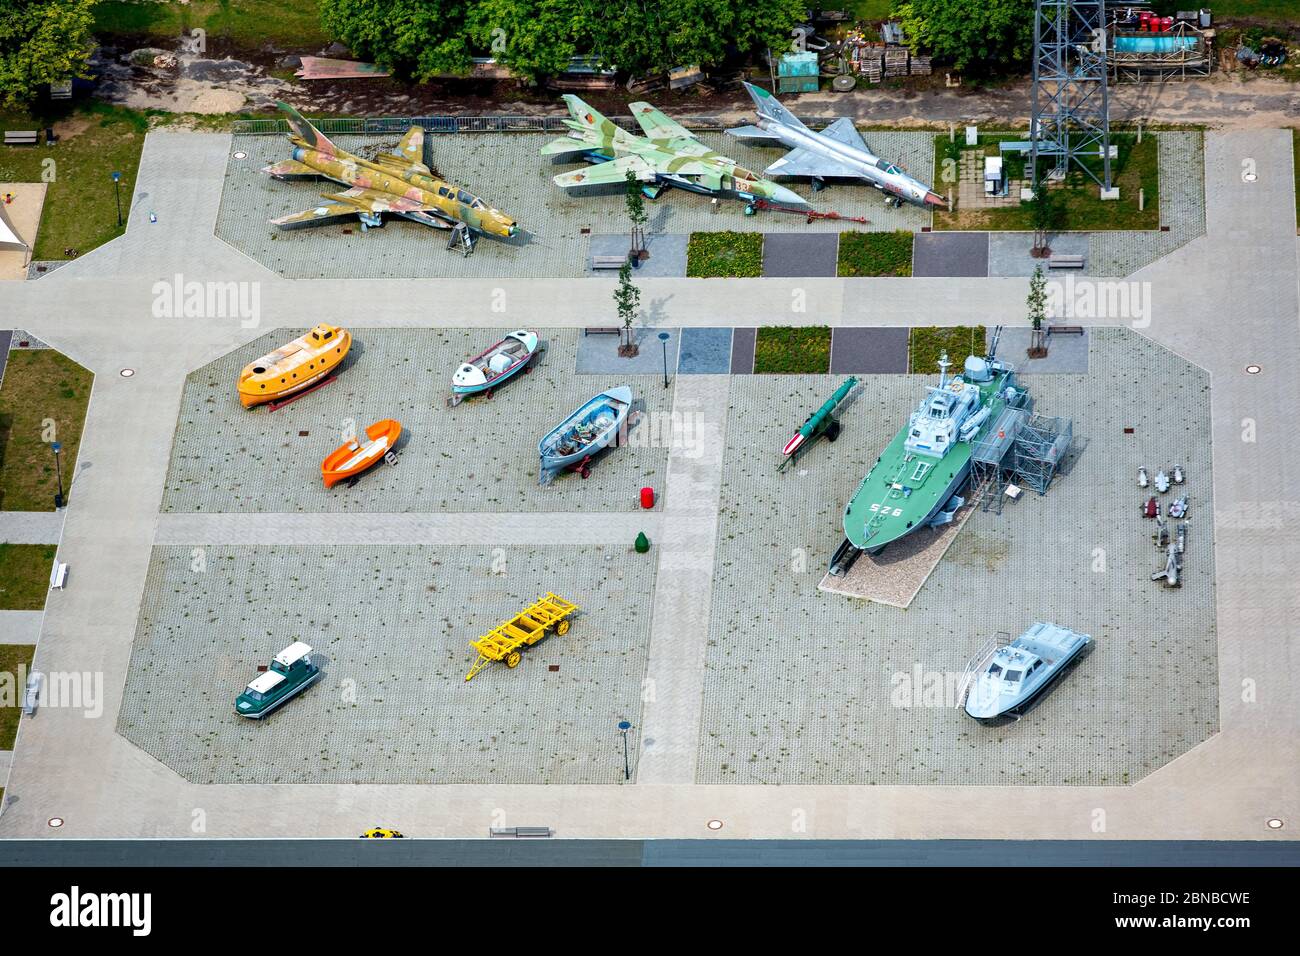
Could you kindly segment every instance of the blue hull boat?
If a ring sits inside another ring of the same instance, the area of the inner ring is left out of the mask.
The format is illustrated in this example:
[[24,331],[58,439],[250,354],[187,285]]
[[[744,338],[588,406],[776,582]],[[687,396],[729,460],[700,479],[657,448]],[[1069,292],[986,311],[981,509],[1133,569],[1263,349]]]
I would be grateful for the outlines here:
[[538,351],[539,340],[536,332],[521,329],[510,333],[486,350],[460,366],[453,375],[451,405],[457,405],[466,397],[496,388],[523,371]]
[[1091,637],[1051,623],[1037,622],[1009,644],[997,648],[974,679],[965,703],[965,709],[969,716],[981,721],[989,721],[1001,717],[1017,717],[1061,675],[1067,666],[1084,652],[1092,642]]
[[617,444],[631,407],[632,393],[629,386],[619,386],[598,394],[578,408],[539,442],[540,461],[539,484],[546,484],[559,472],[567,468],[578,468],[586,478],[589,458],[611,444]]

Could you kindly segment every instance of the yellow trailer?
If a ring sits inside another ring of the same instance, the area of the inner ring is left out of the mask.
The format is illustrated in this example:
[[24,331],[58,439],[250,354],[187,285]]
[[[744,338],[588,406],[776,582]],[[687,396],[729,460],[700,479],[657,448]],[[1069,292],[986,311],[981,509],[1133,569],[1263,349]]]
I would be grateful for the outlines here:
[[569,617],[579,609],[576,605],[550,592],[511,619],[495,627],[477,640],[471,642],[471,647],[479,652],[479,657],[464,679],[469,681],[491,662],[503,660],[510,669],[516,667],[520,662],[523,648],[537,643],[551,630],[560,635],[567,633],[571,623]]

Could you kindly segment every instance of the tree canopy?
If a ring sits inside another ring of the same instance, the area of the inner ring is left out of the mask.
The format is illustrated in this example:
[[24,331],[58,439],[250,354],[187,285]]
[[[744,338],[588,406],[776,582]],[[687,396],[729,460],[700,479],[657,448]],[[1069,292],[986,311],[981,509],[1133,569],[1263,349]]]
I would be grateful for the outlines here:
[[96,0],[0,0],[0,105],[10,108],[20,108],[32,103],[42,85],[60,83],[77,76],[83,76],[94,48],[92,9]]
[[732,53],[787,49],[791,29],[806,13],[805,0],[676,0],[672,4],[651,0],[329,0],[322,0],[322,24],[357,55],[420,81],[445,73],[467,73],[473,55],[492,56],[521,76],[536,80],[563,72],[573,56],[594,56],[603,64],[637,75],[690,64],[719,65]]
[[910,0],[898,8],[897,12],[909,40],[935,56],[952,61],[958,70],[975,73],[990,73],[1009,68],[1022,72],[1030,63],[1033,45],[1034,0]]

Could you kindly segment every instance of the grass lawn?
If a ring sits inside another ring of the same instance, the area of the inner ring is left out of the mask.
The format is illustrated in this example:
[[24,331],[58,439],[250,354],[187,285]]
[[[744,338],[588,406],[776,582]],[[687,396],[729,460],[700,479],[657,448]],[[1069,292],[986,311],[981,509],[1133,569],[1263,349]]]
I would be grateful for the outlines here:
[[[1120,188],[1120,200],[1101,201],[1097,184],[1077,168],[1070,172],[1064,184],[1056,187],[1064,209],[1064,230],[1156,230],[1160,226],[1159,195],[1158,141],[1152,134],[1144,135],[1141,144],[1137,143],[1135,133],[1112,133],[1111,143],[1118,148],[1118,158],[1112,162],[1112,183]],[[935,138],[935,169],[940,170],[940,191],[952,190],[953,209],[935,210],[934,229],[1027,231],[1032,229],[1030,206],[1026,204],[987,209],[964,209],[961,205],[954,176],[961,153],[978,147],[966,147],[962,138],[952,144],[946,135]],[[984,134],[978,138],[986,156],[999,154],[997,143],[1001,140],[1022,138],[1021,134],[1009,135]],[[1009,177],[1015,179],[1024,174],[1025,158],[1008,153],[1007,166]],[[1145,191],[1145,209],[1138,211],[1139,189]],[[1100,160],[1089,160],[1100,174]]]
[[831,329],[827,327],[762,327],[758,329],[755,348],[754,374],[826,374],[829,370],[831,343]]
[[40,610],[44,608],[49,586],[51,568],[57,550],[54,545],[28,545],[0,543],[0,610]]
[[[37,260],[69,259],[64,250],[71,248],[82,254],[120,235],[112,171],[122,172],[120,188],[124,223],[129,208],[149,119],[146,113],[94,103],[66,113],[62,111],[36,117],[0,112],[0,129],[39,129],[58,122],[62,137],[54,147],[0,147],[0,181],[41,182],[52,171],[33,256]],[[54,159],[54,167],[42,166],[45,159]]]
[[278,46],[297,50],[314,49],[327,45],[331,40],[321,28],[319,0],[196,0],[186,3],[170,2],[99,2],[94,9],[96,34],[103,40],[115,35],[144,36],[173,40],[195,28],[206,29],[209,39],[220,38],[245,48],[257,48],[268,42]]
[[1293,171],[1295,182],[1294,194],[1295,194],[1298,233],[1300,233],[1300,130],[1293,129],[1292,133],[1293,143]]
[[891,232],[841,232],[838,247],[837,275],[843,277],[911,276],[912,270],[913,232],[906,230],[899,230]]
[[965,360],[970,354],[983,355],[985,349],[986,326],[975,326],[939,327],[918,327],[912,329],[909,338],[909,371],[913,374],[936,374],[940,371],[938,362],[941,354],[946,351],[951,363],[950,374],[959,374]]
[[[1230,19],[1246,19],[1284,23],[1294,23],[1297,19],[1295,0],[1219,0],[1211,4],[1204,4],[1212,9],[1216,23]],[[1162,15],[1173,15],[1180,10],[1193,8],[1179,0],[1157,0],[1151,5]]]
[[16,736],[21,711],[22,699],[25,692],[26,672],[19,683],[19,667],[30,669],[35,647],[31,645],[0,645],[0,682],[11,684],[0,696],[0,750],[12,750]]
[[762,270],[762,247],[763,239],[761,233],[716,232],[699,232],[690,234],[687,253],[687,277],[760,277]]
[[57,482],[54,458],[47,441],[56,440],[62,444],[61,468],[66,496],[74,472],[94,375],[53,349],[12,350],[0,391],[0,510],[21,511],[53,511]]

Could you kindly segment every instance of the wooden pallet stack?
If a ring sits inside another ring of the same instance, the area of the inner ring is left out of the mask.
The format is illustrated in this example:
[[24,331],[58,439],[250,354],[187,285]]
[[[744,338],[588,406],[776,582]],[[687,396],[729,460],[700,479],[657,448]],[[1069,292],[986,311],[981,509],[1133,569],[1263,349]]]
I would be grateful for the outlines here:
[[930,56],[912,55],[910,62],[910,71],[911,75],[930,75],[932,71]]
[[890,47],[885,50],[884,57],[884,77],[895,77],[908,75],[909,56],[907,48],[897,47]]

